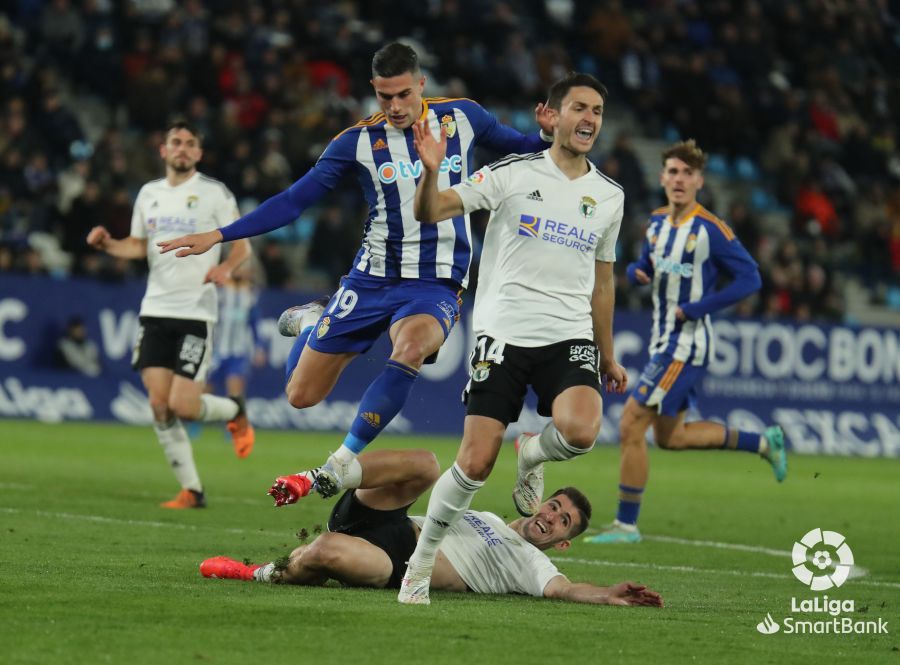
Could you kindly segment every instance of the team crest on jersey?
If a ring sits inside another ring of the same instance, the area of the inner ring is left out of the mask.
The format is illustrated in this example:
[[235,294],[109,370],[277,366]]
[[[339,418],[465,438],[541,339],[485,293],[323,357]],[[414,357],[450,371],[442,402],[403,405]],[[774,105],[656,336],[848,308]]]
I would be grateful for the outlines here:
[[196,195],[187,196],[187,200],[186,204],[188,209],[193,209],[197,207],[199,199]]
[[583,217],[588,218],[593,217],[596,211],[597,202],[592,198],[588,196],[582,196],[580,204],[580,213]]
[[320,338],[324,337],[327,333],[330,327],[330,317],[326,315],[320,322],[316,331],[316,337]]
[[381,138],[378,138],[372,145],[372,150],[374,151],[386,149],[388,148],[388,144]]
[[685,246],[685,250],[688,252],[692,252],[695,250],[697,243],[697,234],[690,234],[687,239]]
[[488,378],[491,366],[490,362],[482,361],[477,363],[476,363],[472,373],[472,380],[476,382],[482,382]]
[[452,138],[456,135],[457,126],[453,116],[449,114],[445,114],[447,115],[442,116],[440,124],[443,129],[445,129],[448,138]]
[[540,218],[538,217],[522,214],[520,217],[520,222],[518,231],[518,235],[528,237],[537,238],[540,230]]

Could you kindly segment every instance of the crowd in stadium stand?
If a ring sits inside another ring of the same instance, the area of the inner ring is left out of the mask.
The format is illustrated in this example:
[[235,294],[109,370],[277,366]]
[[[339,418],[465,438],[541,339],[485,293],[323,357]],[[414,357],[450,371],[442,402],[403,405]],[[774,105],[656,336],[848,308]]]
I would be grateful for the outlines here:
[[[693,136],[711,156],[709,170],[740,194],[710,208],[728,221],[760,264],[765,285],[759,297],[739,306],[739,315],[839,321],[845,317],[842,282],[851,277],[865,286],[873,302],[900,310],[900,152],[897,145],[900,110],[900,25],[885,1],[689,1],[481,0],[330,2],[279,0],[251,3],[222,0],[18,0],[0,20],[0,271],[86,275],[115,281],[141,275],[142,266],[90,252],[83,241],[90,227],[102,223],[118,238],[129,233],[132,200],[141,184],[162,175],[158,149],[166,123],[176,111],[200,127],[205,137],[201,170],[226,182],[245,213],[304,174],[334,134],[375,110],[369,83],[371,54],[388,40],[411,37],[430,79],[425,93],[473,97],[522,130],[533,129],[531,110],[552,82],[571,68],[595,74],[611,88],[610,105],[627,106],[643,136],[667,141]],[[352,263],[366,210],[357,187],[350,183],[292,225],[255,241],[269,286],[300,288],[332,284]],[[637,251],[646,214],[660,203],[646,173],[629,136],[603,135],[596,161],[626,189],[628,207],[619,260],[628,261]],[[774,213],[791,227],[772,234],[760,220]],[[641,301],[623,289],[620,302],[637,306]]]

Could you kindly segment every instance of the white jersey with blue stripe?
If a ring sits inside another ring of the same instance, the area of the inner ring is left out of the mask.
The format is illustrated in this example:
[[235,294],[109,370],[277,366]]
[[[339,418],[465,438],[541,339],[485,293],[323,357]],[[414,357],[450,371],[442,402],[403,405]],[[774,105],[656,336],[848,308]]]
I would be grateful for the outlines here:
[[250,288],[241,288],[226,284],[218,289],[219,314],[214,336],[214,353],[217,358],[248,357],[252,354],[256,346],[255,328],[258,316],[256,310],[257,292]]
[[[414,147],[412,130],[392,127],[383,113],[377,113],[341,133],[332,140],[310,173],[322,185],[332,189],[341,177],[351,169],[356,173],[369,206],[369,211],[362,246],[355,259],[353,270],[373,277],[425,279],[448,279],[462,286],[466,285],[472,257],[472,240],[468,214],[433,224],[421,224],[414,218],[413,207],[416,185],[423,168]],[[512,152],[532,152],[547,147],[537,134],[526,136],[501,124],[477,103],[468,99],[426,98],[423,102],[423,115],[437,138],[443,126],[447,135],[447,154],[440,171],[438,188],[446,189],[463,181],[473,172],[473,152],[476,144],[504,154]]]
[[[718,298],[718,294],[725,296],[725,290],[716,292],[716,282],[722,271],[737,283],[727,288],[742,297],[758,288],[758,266],[726,224],[698,203],[692,210],[673,223],[668,207],[658,209],[651,214],[641,258],[628,269],[639,268],[652,277],[653,319],[649,354],[669,354],[675,360],[696,365],[706,365],[714,353],[714,337],[709,312],[733,302],[733,298]],[[676,309],[679,305],[687,315],[686,321],[676,319]]]

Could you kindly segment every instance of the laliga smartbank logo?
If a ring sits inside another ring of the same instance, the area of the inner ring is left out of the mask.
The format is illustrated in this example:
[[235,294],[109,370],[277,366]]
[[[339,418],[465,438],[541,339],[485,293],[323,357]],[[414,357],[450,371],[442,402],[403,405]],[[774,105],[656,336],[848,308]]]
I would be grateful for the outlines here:
[[[791,597],[790,616],[784,617],[779,624],[770,613],[756,626],[758,632],[765,635],[772,635],[780,631],[786,634],[887,634],[887,621],[880,618],[873,620],[859,620],[852,616],[843,615],[856,612],[854,600],[831,598],[827,595],[810,598]],[[792,571],[795,577],[812,591],[822,591],[840,587],[848,578],[854,563],[854,556],[843,535],[837,532],[817,528],[808,532],[794,545],[791,553],[793,565]],[[826,618],[807,618],[802,615],[818,615],[825,614]]]

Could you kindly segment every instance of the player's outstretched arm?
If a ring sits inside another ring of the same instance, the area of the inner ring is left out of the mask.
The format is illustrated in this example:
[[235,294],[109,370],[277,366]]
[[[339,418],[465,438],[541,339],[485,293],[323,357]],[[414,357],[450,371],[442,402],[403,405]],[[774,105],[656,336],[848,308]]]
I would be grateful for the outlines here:
[[102,226],[95,226],[89,233],[86,239],[88,245],[118,258],[133,259],[141,259],[147,257],[147,239],[130,236],[123,239],[113,239],[107,229]]
[[613,344],[613,321],[615,297],[615,285],[613,269],[613,263],[605,261],[595,261],[595,282],[591,300],[594,340],[599,352],[599,372],[604,381],[607,392],[624,393],[627,387],[627,372],[615,359]]
[[423,172],[417,187],[414,204],[414,215],[417,220],[424,223],[434,223],[465,214],[463,204],[458,194],[451,189],[438,191],[437,183],[440,166],[445,157],[447,145],[446,129],[442,126],[440,142],[436,141],[425,120],[413,125],[414,144],[423,167]]
[[631,582],[624,582],[607,587],[596,586],[588,583],[573,583],[560,574],[551,580],[544,589],[544,597],[575,602],[594,604],[625,606],[644,606],[660,608],[664,606],[663,600],[659,594],[643,585],[635,584]]
[[165,253],[179,249],[175,256],[180,257],[203,254],[223,240],[222,234],[219,228],[211,231],[186,235],[167,241],[157,243],[161,253]]

